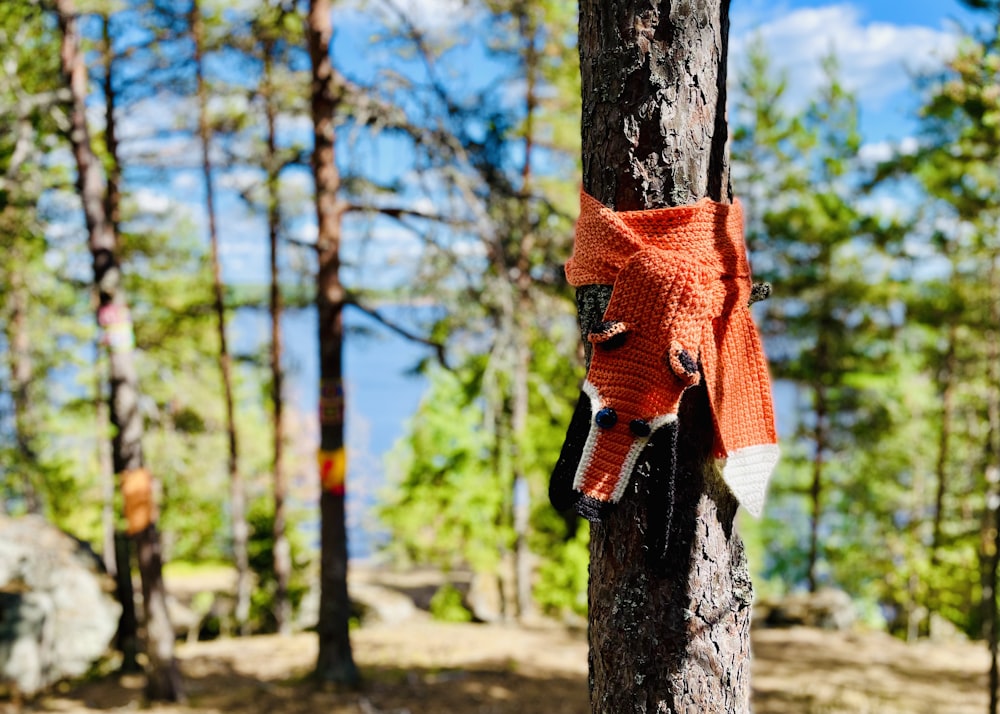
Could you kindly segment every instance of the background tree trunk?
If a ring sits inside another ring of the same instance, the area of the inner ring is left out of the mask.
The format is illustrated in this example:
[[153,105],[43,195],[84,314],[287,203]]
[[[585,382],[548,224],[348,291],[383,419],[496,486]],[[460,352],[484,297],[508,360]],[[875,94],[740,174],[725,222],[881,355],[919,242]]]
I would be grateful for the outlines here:
[[190,11],[190,24],[194,47],[194,64],[198,110],[198,134],[201,147],[201,165],[205,187],[205,208],[207,216],[213,281],[214,308],[219,342],[218,361],[223,388],[228,449],[228,470],[230,489],[230,509],[233,555],[237,575],[235,617],[238,630],[242,635],[247,633],[250,605],[250,589],[248,543],[249,529],[246,517],[246,498],[242,475],[239,469],[239,451],[236,427],[231,362],[226,331],[226,308],[219,250],[211,151],[211,133],[208,114],[208,92],[204,76],[204,28],[200,0],[193,0]]
[[286,535],[286,512],[285,503],[286,485],[284,472],[282,334],[281,328],[282,304],[279,263],[279,236],[281,221],[279,186],[281,168],[277,144],[277,118],[278,110],[273,73],[274,40],[267,36],[263,42],[265,111],[267,124],[266,159],[267,218],[269,242],[269,270],[270,274],[269,307],[271,326],[270,364],[271,372],[274,506],[275,510],[273,528],[275,575],[276,580],[275,613],[278,630],[281,634],[290,634],[292,609],[288,594],[291,571],[290,548]]
[[131,534],[135,541],[142,583],[147,642],[147,697],[156,700],[178,701],[183,698],[180,674],[174,655],[174,636],[167,610],[162,575],[162,561],[154,500],[156,490],[153,478],[145,468],[142,451],[143,420],[139,405],[139,394],[127,300],[121,285],[121,273],[117,260],[117,237],[107,214],[101,168],[92,150],[86,119],[87,75],[81,51],[77,14],[72,0],[57,0],[55,6],[62,35],[61,58],[63,72],[71,95],[69,136],[78,172],[77,185],[83,206],[93,264],[94,282],[98,295],[98,319],[109,341],[110,386],[109,407],[114,433],[112,451],[115,472],[121,475]]
[[[103,513],[106,551],[114,561],[108,571],[116,578],[116,594],[122,607],[116,639],[116,646],[122,654],[120,671],[130,673],[143,671],[137,659],[139,651],[139,632],[132,578],[133,574],[132,556],[134,547],[126,532],[118,529],[114,513],[115,467],[112,444],[106,437],[111,423],[109,408],[101,385],[106,378],[110,384],[110,374],[105,374],[106,367],[103,358],[98,356],[98,402],[97,419],[99,431],[99,463],[102,479],[106,479]],[[105,195],[105,214],[117,245],[120,233],[122,167],[120,162],[117,123],[118,97],[115,78],[116,63],[113,44],[112,15],[106,12],[102,17],[102,59],[103,77],[102,86],[105,102],[105,144],[108,156]]]
[[537,28],[530,3],[521,3],[516,8],[520,39],[525,44],[522,62],[526,85],[524,111],[524,157],[522,166],[520,192],[525,201],[522,206],[520,238],[516,256],[517,273],[514,286],[516,305],[514,337],[514,370],[511,397],[511,429],[513,440],[513,459],[512,502],[515,539],[514,550],[514,574],[518,619],[525,620],[534,615],[532,557],[529,544],[531,497],[521,445],[526,440],[529,408],[529,379],[531,364],[531,336],[533,308],[531,297],[531,255],[535,242],[529,199],[532,193],[535,114],[537,110],[538,54],[536,47]]
[[[22,273],[14,270],[11,274],[9,289],[9,321],[7,327],[7,338],[10,360],[9,368],[10,378],[10,390],[13,403],[17,451],[22,464],[22,481],[20,485],[27,513],[42,514],[43,506],[39,490],[39,473],[37,469],[38,456],[34,447],[35,427],[29,391],[33,380],[33,367],[30,336],[28,330],[29,292]],[[17,253],[16,243],[14,249],[7,253],[7,259],[16,264],[24,258]]]
[[[637,466],[633,484],[606,523],[592,528],[589,601],[590,675],[591,703],[593,712],[666,712],[742,714],[749,711],[749,628],[752,593],[743,546],[733,529],[737,504],[721,480],[711,457],[712,426],[705,389],[699,386],[686,392],[680,408],[679,454],[667,553],[663,571],[647,559],[645,531],[663,520],[663,514],[645,508],[647,489],[669,478],[670,444],[652,439]],[[580,1],[580,46],[583,110],[582,147],[585,191],[615,210],[637,210],[692,203],[705,196],[731,202],[725,114],[729,0],[643,3],[632,0],[616,3]],[[609,286],[584,286],[577,291],[581,328],[585,333],[601,319],[611,293]]]
[[984,590],[988,643],[990,655],[989,682],[989,714],[996,714],[1000,708],[1000,603],[997,590],[1000,573],[1000,328],[1000,300],[995,299],[1000,292],[1000,255],[995,254],[991,259],[988,276],[989,294],[994,296],[989,302],[988,312],[993,330],[988,334],[987,353],[987,371],[989,387],[987,391],[987,413],[989,426],[985,451],[986,484],[993,496],[990,512],[992,523],[992,541],[989,545],[990,555],[988,565],[988,585]]
[[346,206],[338,197],[340,178],[335,159],[334,115],[339,101],[339,89],[330,56],[330,42],[332,35],[331,7],[328,0],[311,0],[306,27],[308,47],[312,66],[311,102],[314,137],[312,160],[317,218],[317,308],[319,323],[320,372],[319,401],[321,436],[319,460],[321,479],[321,591],[317,632],[320,641],[315,676],[324,683],[355,685],[359,678],[352,654],[348,628],[350,609],[347,587],[347,544],[345,502],[346,459],[344,445],[344,402],[342,366],[343,324],[342,316],[346,294],[339,275],[342,219]]

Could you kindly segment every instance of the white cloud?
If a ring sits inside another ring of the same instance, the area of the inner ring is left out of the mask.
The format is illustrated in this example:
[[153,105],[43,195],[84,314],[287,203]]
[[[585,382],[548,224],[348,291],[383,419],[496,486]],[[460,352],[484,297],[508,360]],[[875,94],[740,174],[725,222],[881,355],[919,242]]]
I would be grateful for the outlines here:
[[881,141],[862,144],[857,156],[864,164],[875,165],[888,160],[896,155],[913,155],[919,147],[919,140],[913,136],[907,136],[899,141]]
[[892,157],[894,153],[894,143],[887,141],[879,141],[881,142],[867,143],[862,145],[858,153],[858,157],[864,164],[877,164],[885,161]]
[[168,196],[160,192],[150,188],[143,187],[136,190],[131,194],[131,198],[140,213],[160,215],[165,214],[171,206],[171,202]]
[[859,198],[858,208],[867,213],[889,219],[904,220],[913,215],[916,207],[908,197],[882,192]]
[[758,5],[734,14],[731,47],[733,75],[745,66],[746,51],[752,37],[759,34],[768,48],[775,66],[788,73],[789,83],[788,91],[791,102],[801,107],[823,82],[820,60],[832,52],[838,57],[842,82],[856,93],[861,104],[871,107],[882,107],[912,86],[912,75],[933,69],[954,52],[958,36],[951,31],[916,25],[897,25],[884,22],[866,22],[859,8],[850,3],[783,11],[772,6],[766,12]]
[[312,141],[313,124],[311,117],[305,114],[279,113],[276,118],[276,130],[279,135],[282,136],[284,141]]
[[314,219],[306,220],[300,222],[288,231],[291,238],[298,243],[302,243],[315,244],[317,239],[317,227]]
[[253,187],[263,183],[263,173],[258,169],[246,167],[236,167],[219,174],[215,180],[220,188],[229,189],[239,192],[245,191]]
[[919,141],[914,136],[907,136],[902,139],[898,148],[900,153],[904,155],[912,155],[916,153],[919,147]]
[[170,179],[170,186],[173,191],[183,194],[189,194],[194,191],[201,190],[203,181],[201,174],[196,171],[188,170],[175,172]]

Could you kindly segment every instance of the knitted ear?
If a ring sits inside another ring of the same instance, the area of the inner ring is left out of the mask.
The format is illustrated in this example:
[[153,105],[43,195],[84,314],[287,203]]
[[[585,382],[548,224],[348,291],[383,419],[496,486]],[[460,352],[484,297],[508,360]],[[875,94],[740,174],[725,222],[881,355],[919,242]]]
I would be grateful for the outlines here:
[[606,349],[611,349],[619,346],[624,343],[626,334],[629,329],[626,323],[612,320],[599,323],[587,336],[588,341],[596,345],[600,345]]
[[694,263],[675,259],[662,274],[668,289],[667,297],[669,326],[667,330],[666,362],[685,388],[700,383],[700,349],[710,317],[711,287],[711,278]]
[[559,511],[566,511],[574,507],[582,495],[572,487],[589,433],[592,416],[590,397],[582,391],[570,423],[560,455],[551,475],[549,487],[549,496],[551,504]]
[[689,339],[684,342],[676,339],[671,341],[668,352],[667,359],[670,368],[686,387],[698,384],[700,380],[697,343]]

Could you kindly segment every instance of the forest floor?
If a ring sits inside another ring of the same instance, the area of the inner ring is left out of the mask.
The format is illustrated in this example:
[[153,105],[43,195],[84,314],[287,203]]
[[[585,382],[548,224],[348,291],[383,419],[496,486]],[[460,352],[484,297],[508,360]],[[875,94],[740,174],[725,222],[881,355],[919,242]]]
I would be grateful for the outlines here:
[[[143,706],[140,679],[132,677],[87,682],[34,703],[33,711],[78,714],[143,709],[152,714],[214,714],[220,712],[247,712],[275,714],[563,714],[587,712],[586,647],[584,635],[553,624],[540,623],[532,627],[439,623],[420,617],[402,624],[366,626],[352,631],[353,650],[365,681],[362,692],[340,693],[318,690],[305,679],[316,657],[316,636],[307,632],[288,637],[263,636],[182,644],[178,651],[189,697],[188,704]],[[756,714],[981,714],[987,710],[987,657],[984,646],[966,643],[908,645],[881,633],[837,633],[805,628],[754,630],[753,707]]]

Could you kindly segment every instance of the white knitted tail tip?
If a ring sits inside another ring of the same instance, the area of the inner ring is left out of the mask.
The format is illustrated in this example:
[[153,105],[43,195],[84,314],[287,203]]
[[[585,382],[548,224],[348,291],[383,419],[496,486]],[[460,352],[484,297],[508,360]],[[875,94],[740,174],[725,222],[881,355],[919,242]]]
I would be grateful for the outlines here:
[[780,455],[779,447],[775,444],[760,444],[739,449],[729,454],[727,458],[719,460],[723,479],[741,505],[755,518],[760,516],[763,510],[768,482]]

